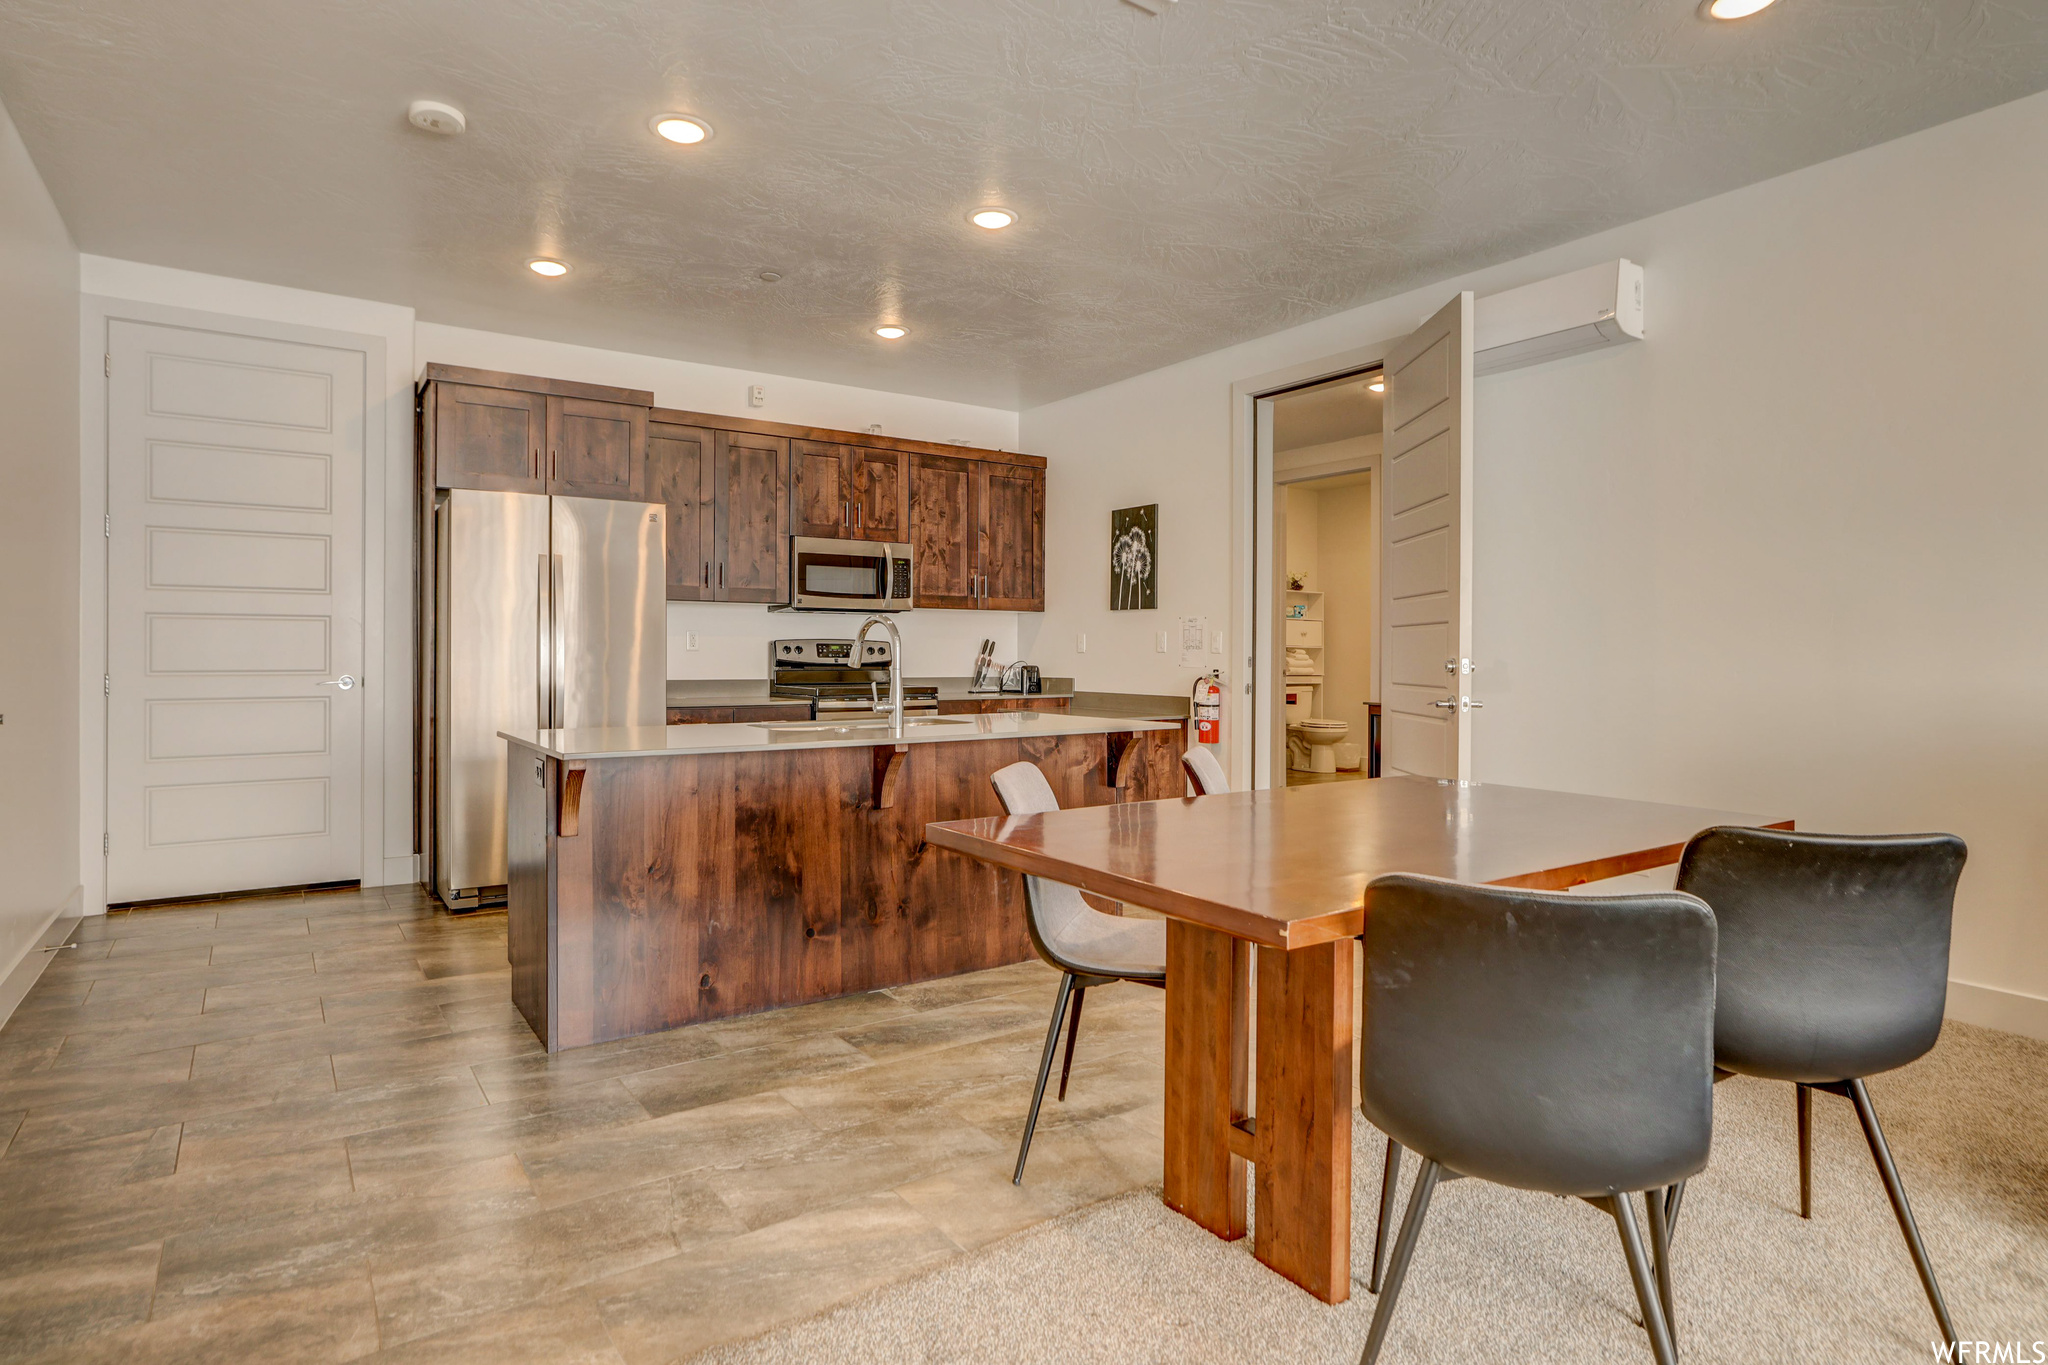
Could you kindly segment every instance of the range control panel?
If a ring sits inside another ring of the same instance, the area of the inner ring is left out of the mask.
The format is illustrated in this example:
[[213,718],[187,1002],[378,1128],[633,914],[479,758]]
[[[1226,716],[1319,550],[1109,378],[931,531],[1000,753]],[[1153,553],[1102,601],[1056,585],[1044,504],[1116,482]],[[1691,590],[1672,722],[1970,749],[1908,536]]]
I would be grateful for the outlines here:
[[863,667],[888,665],[892,659],[891,646],[886,639],[870,640],[859,647],[859,657],[855,656],[855,641],[847,639],[776,640],[770,644],[770,657],[773,664],[780,667],[809,666]]

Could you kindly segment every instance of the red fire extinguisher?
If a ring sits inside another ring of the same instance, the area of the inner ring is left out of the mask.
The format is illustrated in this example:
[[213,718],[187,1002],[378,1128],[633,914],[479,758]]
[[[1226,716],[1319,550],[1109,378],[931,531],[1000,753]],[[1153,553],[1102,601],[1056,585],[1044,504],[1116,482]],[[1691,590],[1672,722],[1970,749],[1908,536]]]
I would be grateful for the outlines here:
[[1221,742],[1221,727],[1223,694],[1219,674],[1213,670],[1194,682],[1191,696],[1197,741],[1204,744],[1217,744]]

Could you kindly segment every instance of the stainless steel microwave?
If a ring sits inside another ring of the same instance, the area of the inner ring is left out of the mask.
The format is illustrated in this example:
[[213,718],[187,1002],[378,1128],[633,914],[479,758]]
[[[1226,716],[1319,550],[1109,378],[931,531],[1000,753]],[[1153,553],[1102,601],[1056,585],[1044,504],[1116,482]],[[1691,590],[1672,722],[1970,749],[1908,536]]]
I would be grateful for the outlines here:
[[890,612],[912,608],[912,566],[910,545],[868,541],[794,536],[791,541],[791,599],[786,610]]

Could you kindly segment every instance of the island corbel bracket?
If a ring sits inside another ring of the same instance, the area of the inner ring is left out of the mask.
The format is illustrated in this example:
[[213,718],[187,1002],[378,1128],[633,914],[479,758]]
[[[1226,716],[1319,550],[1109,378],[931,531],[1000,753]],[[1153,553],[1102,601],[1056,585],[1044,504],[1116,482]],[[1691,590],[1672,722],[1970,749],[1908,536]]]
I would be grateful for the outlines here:
[[579,765],[564,765],[560,788],[557,824],[557,837],[576,837],[580,831],[580,806],[586,772],[584,766]]
[[1105,735],[1106,751],[1105,785],[1112,789],[1125,790],[1129,789],[1132,767],[1124,761],[1128,750],[1138,738],[1134,732],[1114,732]]
[[892,808],[895,802],[897,788],[910,746],[904,742],[888,745],[877,745],[872,748],[872,807],[877,810]]

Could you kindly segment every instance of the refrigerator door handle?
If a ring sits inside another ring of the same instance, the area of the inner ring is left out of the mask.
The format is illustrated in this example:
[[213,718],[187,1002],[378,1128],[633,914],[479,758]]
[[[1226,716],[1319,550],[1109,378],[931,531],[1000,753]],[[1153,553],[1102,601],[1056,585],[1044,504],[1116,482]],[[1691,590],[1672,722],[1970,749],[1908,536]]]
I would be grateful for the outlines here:
[[567,612],[563,594],[564,572],[564,556],[553,554],[550,587],[550,599],[553,606],[549,637],[553,653],[551,677],[551,728],[561,728],[565,723],[563,691],[567,665],[565,642]]
[[537,657],[536,680],[537,684],[535,722],[536,729],[553,729],[551,712],[553,691],[552,670],[552,605],[550,589],[550,556],[544,553],[538,556],[537,614],[535,636]]

